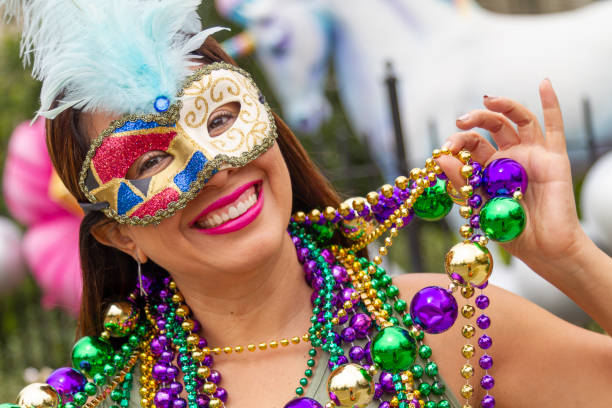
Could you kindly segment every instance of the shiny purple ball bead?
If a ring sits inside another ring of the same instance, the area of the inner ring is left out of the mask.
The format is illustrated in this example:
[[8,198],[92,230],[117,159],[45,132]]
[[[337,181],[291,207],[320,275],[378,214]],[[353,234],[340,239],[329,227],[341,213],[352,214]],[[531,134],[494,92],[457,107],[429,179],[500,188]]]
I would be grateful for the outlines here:
[[435,286],[432,286],[421,289],[413,298],[410,305],[410,314],[415,324],[418,324],[427,333],[434,334],[443,332],[450,328],[456,321],[458,313],[458,306],[454,297],[446,289]]
[[64,402],[71,402],[73,397],[77,392],[83,391],[84,387],[87,382],[85,376],[75,369],[70,367],[63,367],[53,371],[46,381],[51,386],[61,395]]
[[226,403],[228,398],[228,393],[225,388],[219,387],[218,387],[214,393],[213,395],[217,398]]
[[211,369],[208,379],[208,381],[218,385],[221,381],[221,375],[218,371],[213,369],[212,371]]
[[485,349],[485,350],[491,347],[492,343],[492,339],[488,335],[484,334],[478,339],[478,344],[481,349]]
[[494,379],[493,377],[489,375],[486,375],[481,378],[480,384],[483,389],[488,390],[492,389],[495,383]]
[[492,395],[487,395],[481,400],[481,404],[482,408],[494,408],[495,406],[495,400]]
[[353,342],[356,338],[356,333],[355,331],[351,326],[344,328],[341,333],[341,337],[343,341],[348,343]]
[[483,175],[483,180],[485,188],[490,197],[507,196],[511,196],[518,188],[525,193],[528,183],[528,178],[525,170],[519,163],[511,159],[506,158],[503,158],[492,161],[484,170]]
[[171,403],[174,398],[171,392],[168,388],[161,388],[156,394],[154,398],[154,400],[156,407],[161,408],[170,408]]
[[285,405],[284,408],[323,408],[321,404],[320,404],[315,400],[310,398],[302,397],[303,398],[298,398],[294,399]]
[[375,383],[374,386],[374,399],[378,399],[382,397],[383,393],[383,389],[381,385],[379,383]]
[[181,398],[175,398],[172,402],[172,408],[186,408],[187,406],[187,402],[185,399]]
[[205,394],[198,394],[196,398],[196,403],[198,407],[199,408],[207,408],[209,405],[210,398]]
[[365,350],[360,346],[353,346],[349,351],[349,356],[353,361],[358,362],[362,360],[365,356]]
[[486,309],[489,305],[489,298],[485,295],[480,295],[476,298],[475,302],[476,306],[480,309]]
[[182,392],[183,388],[183,386],[181,383],[177,382],[173,382],[169,385],[169,389],[172,395],[178,395]]
[[468,205],[473,208],[476,209],[477,209],[482,205],[483,201],[481,196],[477,194],[475,194],[468,198]]
[[471,216],[469,221],[471,226],[475,229],[481,228],[480,227],[480,216],[477,214],[475,214]]
[[361,313],[356,313],[351,319],[349,324],[355,331],[357,338],[362,339],[366,337],[369,330],[372,324],[372,319],[367,314]]
[[493,361],[492,357],[486,354],[482,356],[481,356],[479,360],[479,365],[482,369],[486,370],[490,369],[493,365]]
[[384,392],[392,394],[395,393],[394,383],[393,380],[393,375],[390,373],[382,371],[380,375],[379,381],[381,385]]
[[480,329],[484,330],[490,327],[491,322],[489,317],[488,316],[483,314],[484,315],[479,316],[476,320],[477,325]]

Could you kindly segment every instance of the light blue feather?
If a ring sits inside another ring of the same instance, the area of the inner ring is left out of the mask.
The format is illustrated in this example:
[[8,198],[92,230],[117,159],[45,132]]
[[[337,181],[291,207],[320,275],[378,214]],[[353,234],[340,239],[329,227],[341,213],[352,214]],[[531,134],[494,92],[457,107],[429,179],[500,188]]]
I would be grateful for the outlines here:
[[158,96],[166,96],[173,102],[184,80],[192,71],[194,56],[190,53],[199,47],[207,36],[224,28],[214,27],[203,31],[196,11],[201,0],[30,0],[0,0],[0,6],[7,6],[9,16],[14,15],[23,17],[22,54],[25,62],[33,61],[32,70],[34,77],[42,81],[40,116],[52,118],[70,106],[87,112],[102,111],[120,114],[127,113],[154,113],[153,103]]

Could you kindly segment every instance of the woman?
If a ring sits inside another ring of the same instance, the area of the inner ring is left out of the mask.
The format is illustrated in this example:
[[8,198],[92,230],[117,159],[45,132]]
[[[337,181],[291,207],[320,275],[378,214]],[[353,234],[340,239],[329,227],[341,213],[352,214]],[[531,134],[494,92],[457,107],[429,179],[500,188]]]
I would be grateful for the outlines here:
[[[172,170],[179,158],[190,166],[198,152],[156,146],[154,141],[133,138],[147,133],[148,127],[135,128],[141,119],[99,112],[85,112],[69,107],[47,122],[48,146],[56,170],[70,191],[88,211],[81,227],[81,255],[84,276],[83,301],[79,326],[81,335],[109,337],[126,335],[109,320],[108,304],[125,299],[135,300],[150,320],[140,338],[129,339],[127,351],[142,354],[141,384],[122,373],[126,392],[95,397],[98,402],[108,395],[119,405],[127,405],[129,389],[133,389],[131,403],[162,406],[221,406],[227,395],[215,389],[223,372],[222,386],[231,394],[226,405],[240,407],[334,406],[324,386],[330,372],[325,366],[340,365],[319,348],[298,339],[313,326],[312,290],[304,280],[303,253],[296,250],[302,226],[290,225],[293,237],[286,233],[292,213],[339,205],[339,197],[319,173],[286,125],[268,111],[271,130],[277,129],[278,139],[260,138],[247,153],[248,161],[229,158],[207,167],[209,173],[186,184],[189,200],[181,201],[184,193],[167,192],[183,204],[175,207],[146,194],[160,183],[178,188],[185,173]],[[492,302],[486,313],[493,323],[489,328],[495,365],[486,371],[474,361],[466,370],[465,336],[453,329],[426,337],[440,374],[432,373],[440,392],[410,391],[418,386],[417,373],[395,378],[414,399],[393,401],[393,405],[414,406],[446,399],[426,406],[477,406],[552,406],[582,403],[605,408],[612,402],[612,342],[610,338],[567,324],[525,300],[498,288],[485,289]],[[523,202],[528,218],[524,233],[505,247],[570,296],[607,331],[612,333],[612,275],[612,260],[596,248],[581,229],[577,219],[560,110],[549,80],[539,87],[546,124],[544,134],[533,114],[515,102],[501,97],[485,97],[485,108],[461,117],[456,124],[465,131],[452,136],[445,147],[454,154],[466,149],[483,165],[499,157],[512,158],[523,165],[530,178]],[[237,72],[247,91],[254,89],[241,72],[215,62],[235,63],[208,37],[193,57],[198,60],[197,73],[184,88],[184,106],[211,103],[211,109],[195,129],[229,144],[228,131],[249,122],[244,109],[266,104],[248,99],[195,102],[188,99],[193,84],[201,84],[221,70],[227,75]],[[436,274],[410,274],[393,279],[402,300],[409,301],[421,288],[432,285],[448,286],[447,277]],[[100,388],[88,387],[58,393],[82,406],[86,401],[82,389],[93,396],[111,383],[100,377]],[[455,186],[463,185],[459,162],[443,156],[438,161]],[[262,340],[298,337],[287,349],[272,343],[261,345],[261,351],[238,353],[237,345],[259,344]],[[163,105],[155,128],[161,136],[173,133],[169,107]],[[185,362],[183,379],[177,372],[152,373],[154,360],[163,358],[166,351],[166,367]],[[229,346],[231,353],[214,355],[214,375],[207,367],[213,359],[193,350]],[[179,359],[166,342],[183,327],[187,338],[173,344],[179,352]],[[78,369],[92,374],[92,361],[72,355]],[[500,150],[471,130],[477,127],[490,131]],[[352,243],[336,233],[330,242],[343,246]],[[170,296],[177,313],[166,317]],[[196,119],[182,112],[178,124]],[[206,389],[197,392],[188,386],[197,382]],[[483,387],[477,386],[480,377],[494,378],[489,380]],[[20,399],[21,405],[29,405],[27,392]],[[188,396],[195,393],[209,394],[196,400]],[[315,344],[333,343],[333,335]],[[383,312],[370,316],[380,323]],[[468,301],[454,293],[461,306]],[[310,398],[289,402],[295,395]],[[167,320],[177,316],[178,327]],[[122,318],[132,329],[135,321]],[[119,357],[116,368],[127,364]],[[160,299],[154,308],[152,293]],[[473,390],[463,388],[467,378]],[[200,348],[180,349],[194,343]],[[123,184],[131,190],[122,196]],[[460,316],[456,326],[467,323]],[[162,212],[146,213],[151,207]],[[112,367],[104,372],[112,378]],[[379,406],[380,400],[366,406]]]

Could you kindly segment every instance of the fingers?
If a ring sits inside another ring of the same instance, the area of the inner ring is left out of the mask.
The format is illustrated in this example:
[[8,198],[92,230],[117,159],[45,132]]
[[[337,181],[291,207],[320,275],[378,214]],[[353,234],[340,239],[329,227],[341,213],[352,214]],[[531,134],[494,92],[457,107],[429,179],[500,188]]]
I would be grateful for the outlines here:
[[466,132],[459,132],[452,135],[447,141],[444,147],[447,147],[453,154],[457,154],[460,150],[467,150],[471,152],[473,159],[482,164],[487,163],[492,155],[497,151],[491,144],[491,143],[478,133],[474,131],[468,131]]
[[500,149],[503,150],[520,143],[520,140],[511,122],[501,114],[485,110],[475,110],[466,115],[461,116],[455,123],[460,129],[467,130],[477,127],[488,130]]
[[564,129],[562,115],[559,103],[556,94],[553,89],[550,80],[546,79],[541,82],[539,87],[540,97],[542,104],[543,113],[546,132],[546,138],[545,143],[550,150],[557,152],[566,152],[566,141],[564,133]]
[[499,97],[485,96],[484,101],[484,105],[491,111],[500,113],[517,125],[518,135],[521,142],[544,144],[544,138],[539,124],[535,115],[522,105],[515,101],[504,97]]

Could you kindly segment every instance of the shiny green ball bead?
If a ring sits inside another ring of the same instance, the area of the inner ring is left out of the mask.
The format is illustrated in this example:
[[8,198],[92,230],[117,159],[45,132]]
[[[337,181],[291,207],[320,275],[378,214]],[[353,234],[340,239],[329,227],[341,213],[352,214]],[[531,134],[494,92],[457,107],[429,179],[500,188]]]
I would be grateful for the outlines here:
[[392,297],[391,298],[396,296],[399,294],[399,290],[397,286],[393,285],[391,285],[386,289],[386,293],[388,297]]
[[317,350],[313,348],[309,350],[309,356],[314,357],[317,355]]
[[295,391],[298,396],[299,396],[303,395],[304,391],[305,390],[301,387],[296,388],[296,391]]
[[409,327],[413,325],[413,321],[410,315],[411,314],[405,314],[402,316],[402,320],[403,324]]
[[429,383],[423,382],[419,385],[418,389],[422,395],[427,396],[431,393],[431,386]]
[[299,382],[301,384],[299,385],[306,386],[308,383],[308,379],[306,378],[301,378]]
[[497,197],[490,200],[485,204],[480,213],[480,226],[488,238],[500,242],[507,242],[512,240],[519,236],[525,227],[526,221],[526,214],[520,202],[510,197]]
[[96,385],[101,386],[105,384],[106,382],[106,376],[100,373],[94,375],[93,380]]
[[313,371],[310,369],[306,369],[304,373],[306,377],[311,377],[313,375]]
[[425,370],[426,374],[431,377],[433,377],[437,375],[438,373],[438,368],[437,364],[433,362],[430,362],[426,365]]
[[387,296],[385,292],[381,290],[378,290],[377,292],[377,296],[381,301],[385,302],[387,300]]
[[414,378],[418,379],[422,377],[424,373],[424,370],[422,366],[417,364],[414,364],[410,369],[410,370],[412,373]]
[[442,400],[438,402],[437,407],[438,408],[450,408],[451,406],[448,400]]
[[124,357],[118,354],[117,354],[113,356],[113,364],[118,367],[123,365],[123,364],[125,361]]
[[315,360],[311,359],[310,358],[307,362],[307,365],[310,367],[314,367],[315,363]]
[[426,345],[421,345],[419,349],[419,354],[421,358],[426,359],[432,356],[432,350],[430,346]]
[[406,310],[407,306],[407,302],[401,299],[397,299],[399,300],[396,300],[393,306],[396,311],[400,313],[404,312]]
[[442,395],[445,391],[445,385],[440,383],[437,381],[435,381],[432,385],[432,392],[436,395]]
[[116,389],[115,389],[111,392],[110,396],[111,400],[115,401],[119,401],[123,398],[123,394],[120,390]]
[[433,401],[427,401],[425,404],[425,408],[437,408],[437,403]]
[[391,314],[393,310],[391,305],[388,303],[384,303],[383,302],[382,309],[386,311],[390,314]]
[[425,188],[423,194],[419,196],[413,206],[414,211],[417,216],[428,221],[436,221],[441,219],[447,215],[451,210],[453,206],[453,201],[446,191],[446,181],[444,180],[438,179],[435,185],[431,187]]
[[408,331],[398,326],[391,326],[380,330],[372,341],[370,348],[372,359],[382,370],[392,373],[396,373],[407,370],[413,363],[416,357],[416,346]]
[[111,364],[106,364],[103,368],[104,373],[108,376],[113,376],[116,370],[115,367]]
[[382,278],[381,276],[381,282],[383,286],[383,287],[387,287],[392,281],[392,278],[388,275],[385,274]]
[[129,401],[128,399],[124,399],[120,401],[120,407],[123,408],[128,408],[129,406]]
[[125,377],[124,378],[125,381],[130,381],[130,383],[133,379],[133,374],[131,373],[126,373]]
[[399,326],[399,320],[395,317],[389,317],[388,320],[391,324],[395,326]]
[[74,346],[72,352],[72,363],[74,368],[79,370],[89,378],[93,378],[95,375],[103,372],[104,366],[110,362],[113,354],[113,350],[110,344],[95,337],[91,336],[87,336],[80,339]]
[[87,401],[88,397],[86,393],[84,392],[77,392],[74,396],[73,398],[74,402],[77,406],[81,406],[85,404]]
[[85,384],[84,388],[84,392],[89,396],[94,396],[97,392],[97,386],[94,384],[90,382],[89,382]]
[[77,406],[72,402],[66,402],[63,406],[63,408],[77,408]]

